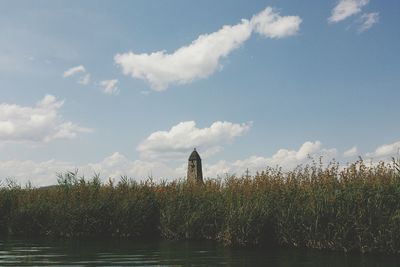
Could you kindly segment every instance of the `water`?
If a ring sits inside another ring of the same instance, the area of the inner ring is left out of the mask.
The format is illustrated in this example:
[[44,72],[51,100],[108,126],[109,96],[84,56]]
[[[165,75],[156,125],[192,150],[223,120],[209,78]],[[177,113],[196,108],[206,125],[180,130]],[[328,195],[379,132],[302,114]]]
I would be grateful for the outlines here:
[[347,255],[343,253],[315,251],[317,250],[269,249],[229,249],[213,242],[180,242],[162,241],[158,242],[106,241],[54,241],[32,240],[10,240],[0,241],[0,266],[134,266],[214,266],[218,265],[233,266],[386,266],[400,266],[400,257],[396,256],[372,255]]

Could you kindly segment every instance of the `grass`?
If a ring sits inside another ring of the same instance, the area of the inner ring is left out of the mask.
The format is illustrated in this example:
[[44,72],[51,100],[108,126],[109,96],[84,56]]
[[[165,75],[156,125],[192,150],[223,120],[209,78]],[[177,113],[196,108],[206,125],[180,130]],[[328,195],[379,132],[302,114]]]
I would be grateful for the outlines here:
[[111,181],[101,184],[99,174],[88,180],[78,176],[76,172],[65,173],[58,178],[59,185],[45,188],[21,187],[9,181],[0,190],[0,236],[81,238],[105,237],[139,239],[146,238],[158,238],[182,240],[216,240],[228,246],[273,246],[296,247],[363,252],[400,253],[400,173],[398,161],[369,166],[360,160],[343,169],[334,163],[325,168],[315,163],[286,172],[278,168],[270,168],[251,177],[237,177],[229,176],[222,180],[207,180],[203,187],[180,181],[156,183],[150,180],[139,183],[122,176],[118,184]]

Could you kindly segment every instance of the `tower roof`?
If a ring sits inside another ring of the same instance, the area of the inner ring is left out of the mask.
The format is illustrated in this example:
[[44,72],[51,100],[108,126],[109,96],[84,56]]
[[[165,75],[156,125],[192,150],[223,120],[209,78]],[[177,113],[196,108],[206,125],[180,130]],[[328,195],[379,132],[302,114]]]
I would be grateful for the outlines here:
[[197,151],[195,150],[197,149],[194,149],[189,158],[190,161],[195,160],[201,160],[201,159]]

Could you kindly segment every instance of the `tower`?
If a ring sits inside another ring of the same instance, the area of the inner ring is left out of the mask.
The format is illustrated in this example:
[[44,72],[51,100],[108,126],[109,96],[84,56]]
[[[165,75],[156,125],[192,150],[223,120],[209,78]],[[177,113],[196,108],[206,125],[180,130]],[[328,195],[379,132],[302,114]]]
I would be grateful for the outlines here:
[[188,160],[187,181],[193,183],[199,184],[203,184],[203,180],[202,169],[201,158],[195,148],[188,159]]

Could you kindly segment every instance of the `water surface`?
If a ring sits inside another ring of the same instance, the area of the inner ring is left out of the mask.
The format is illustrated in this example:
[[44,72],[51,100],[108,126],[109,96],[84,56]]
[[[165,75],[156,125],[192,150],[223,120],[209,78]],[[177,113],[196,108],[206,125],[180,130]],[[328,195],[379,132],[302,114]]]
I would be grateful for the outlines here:
[[400,266],[400,257],[396,256],[347,254],[335,252],[324,252],[313,250],[279,249],[269,249],[265,248],[253,249],[229,249],[213,242],[181,242],[163,241],[149,242],[108,240],[94,241],[59,241],[37,240],[13,240],[0,240],[0,266],[126,266],[214,266],[218,265],[231,266],[369,266]]

